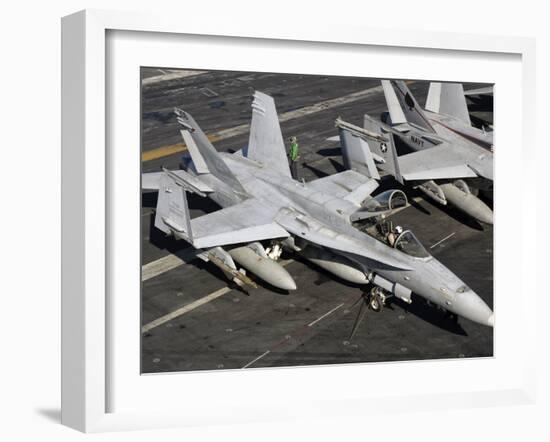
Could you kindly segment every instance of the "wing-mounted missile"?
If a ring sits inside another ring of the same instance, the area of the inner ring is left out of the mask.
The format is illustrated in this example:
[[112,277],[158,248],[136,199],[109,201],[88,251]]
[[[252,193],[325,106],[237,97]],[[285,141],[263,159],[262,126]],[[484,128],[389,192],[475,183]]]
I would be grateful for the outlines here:
[[416,187],[420,190],[427,196],[437,202],[443,205],[447,204],[446,196],[441,187],[432,180],[430,180],[420,184]]
[[209,250],[205,251],[197,256],[207,262],[210,262],[220,268],[227,278],[231,280],[241,287],[246,286],[257,288],[257,284],[247,276],[244,271],[238,270],[230,254],[221,247],[216,247]]
[[288,272],[278,263],[268,256],[263,246],[258,242],[254,242],[244,246],[234,248],[228,251],[230,256],[241,265],[252,273],[273,286],[285,290],[296,290],[296,283]]

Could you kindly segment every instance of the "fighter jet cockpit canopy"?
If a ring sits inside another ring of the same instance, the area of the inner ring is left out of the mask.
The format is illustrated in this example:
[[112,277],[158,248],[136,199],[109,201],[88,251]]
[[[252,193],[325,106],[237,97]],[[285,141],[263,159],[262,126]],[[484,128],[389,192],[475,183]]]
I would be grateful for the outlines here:
[[376,200],[377,204],[376,210],[380,211],[384,210],[393,210],[404,207],[408,204],[407,198],[404,192],[400,190],[395,189],[391,189],[383,192],[375,196],[374,199]]
[[427,258],[431,256],[416,237],[410,230],[406,230],[400,234],[395,243],[394,247],[404,253],[413,257],[420,258]]

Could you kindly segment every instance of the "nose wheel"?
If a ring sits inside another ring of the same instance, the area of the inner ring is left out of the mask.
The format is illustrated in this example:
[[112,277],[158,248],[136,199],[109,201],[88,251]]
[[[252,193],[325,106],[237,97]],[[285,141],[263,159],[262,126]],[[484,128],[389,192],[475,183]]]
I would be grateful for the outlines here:
[[373,287],[370,292],[369,295],[368,305],[370,309],[376,312],[379,312],[383,310],[387,297],[384,292],[380,287]]
[[389,296],[385,293],[383,289],[379,287],[374,287],[368,292],[363,292],[360,298],[355,302],[354,306],[361,301],[361,304],[355,320],[348,340],[351,340],[354,336],[360,324],[364,318],[368,309],[378,313],[378,312],[382,311]]

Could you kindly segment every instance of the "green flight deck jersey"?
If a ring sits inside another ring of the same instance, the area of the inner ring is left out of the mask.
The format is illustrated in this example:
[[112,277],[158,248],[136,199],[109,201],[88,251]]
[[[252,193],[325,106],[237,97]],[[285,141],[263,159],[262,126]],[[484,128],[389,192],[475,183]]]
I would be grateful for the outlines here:
[[297,142],[295,141],[294,140],[291,144],[290,148],[290,152],[289,154],[291,161],[297,161],[297,160],[299,156],[299,146]]

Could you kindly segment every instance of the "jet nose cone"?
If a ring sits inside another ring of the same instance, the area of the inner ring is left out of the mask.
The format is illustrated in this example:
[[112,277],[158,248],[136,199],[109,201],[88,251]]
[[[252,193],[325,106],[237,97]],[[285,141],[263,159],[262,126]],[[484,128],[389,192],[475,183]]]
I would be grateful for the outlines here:
[[454,304],[454,312],[463,317],[479,324],[492,327],[494,322],[494,314],[487,304],[474,292],[472,290],[459,294],[456,298]]

